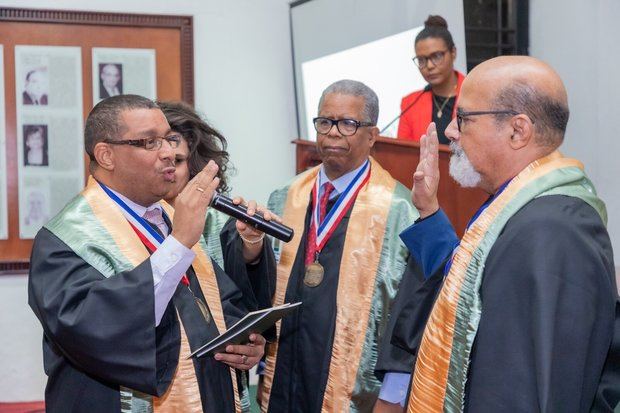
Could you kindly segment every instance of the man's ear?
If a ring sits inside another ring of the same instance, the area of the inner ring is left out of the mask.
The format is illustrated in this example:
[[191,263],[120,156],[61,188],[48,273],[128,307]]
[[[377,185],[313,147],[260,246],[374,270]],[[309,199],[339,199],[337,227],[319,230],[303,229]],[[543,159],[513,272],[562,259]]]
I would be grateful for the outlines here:
[[370,130],[369,147],[373,147],[376,140],[379,136],[379,129],[376,127],[372,127]]
[[95,146],[93,152],[96,161],[99,167],[103,168],[105,170],[110,171],[114,170],[115,164],[115,156],[114,152],[109,144],[102,142],[98,142]]
[[527,115],[523,114],[520,114],[513,117],[511,124],[513,129],[513,133],[510,139],[510,144],[513,149],[517,150],[525,147],[533,140],[534,132],[534,128],[533,123]]

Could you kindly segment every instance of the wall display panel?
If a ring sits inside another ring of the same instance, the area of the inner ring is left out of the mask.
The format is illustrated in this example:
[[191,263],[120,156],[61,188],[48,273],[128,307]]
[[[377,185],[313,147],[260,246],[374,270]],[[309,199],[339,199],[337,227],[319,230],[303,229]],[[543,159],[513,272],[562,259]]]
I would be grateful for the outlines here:
[[[84,120],[98,98],[99,87],[92,80],[100,75],[98,63],[118,63],[130,66],[132,72],[135,63],[144,63],[149,74],[140,87],[144,94],[164,100],[183,100],[193,105],[193,21],[191,16],[148,15],[6,8],[0,7],[0,36],[3,40],[4,52],[3,71],[5,104],[1,114],[6,116],[5,139],[6,145],[0,149],[0,163],[3,148],[6,152],[6,172],[0,180],[0,203],[7,212],[7,224],[2,226],[2,207],[0,207],[0,273],[13,273],[27,270],[33,235],[42,223],[25,222],[30,208],[37,210],[43,215],[53,216],[62,202],[58,198],[78,193],[88,173],[88,160],[83,153],[81,137]],[[37,74],[49,93],[26,93],[26,74],[38,67],[42,73]],[[64,66],[67,71],[74,71],[75,75],[59,75],[58,70]],[[6,188],[6,198],[2,204],[2,188]],[[3,227],[6,232],[6,240],[1,237]],[[93,61],[100,59],[95,68]],[[116,55],[105,54],[112,50]],[[43,178],[45,168],[48,176]],[[113,61],[107,62],[109,56]]]
[[84,187],[84,174],[82,104],[81,51],[79,47],[38,46],[18,45],[15,49],[15,80],[16,104],[19,225],[19,238],[32,239],[43,225]]

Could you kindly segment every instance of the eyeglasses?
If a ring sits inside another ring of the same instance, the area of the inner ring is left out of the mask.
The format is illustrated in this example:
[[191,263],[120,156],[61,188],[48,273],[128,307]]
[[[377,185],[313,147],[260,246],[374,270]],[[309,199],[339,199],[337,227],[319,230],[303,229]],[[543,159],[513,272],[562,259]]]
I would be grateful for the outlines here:
[[362,122],[352,119],[342,119],[336,120],[323,117],[317,117],[313,119],[314,129],[320,134],[325,135],[329,133],[334,125],[336,125],[337,129],[342,136],[351,136],[356,133],[359,127],[375,126],[375,124],[371,122]]
[[470,116],[487,115],[491,114],[496,115],[508,115],[515,116],[519,114],[519,113],[513,110],[506,110],[484,111],[474,111],[468,112],[457,110],[456,116],[457,122],[457,127],[459,132],[461,132],[461,127],[463,119]]
[[418,66],[418,68],[422,69],[426,67],[429,60],[432,62],[433,66],[439,65],[443,60],[446,54],[450,50],[446,50],[440,51],[435,52],[428,56],[416,56],[412,58],[413,62]]
[[109,139],[102,141],[109,144],[118,145],[128,145],[143,148],[147,150],[152,151],[160,149],[162,145],[163,140],[166,140],[173,149],[178,148],[182,138],[182,136],[178,134],[173,134],[163,137],[150,137],[141,139],[119,140],[115,140]]

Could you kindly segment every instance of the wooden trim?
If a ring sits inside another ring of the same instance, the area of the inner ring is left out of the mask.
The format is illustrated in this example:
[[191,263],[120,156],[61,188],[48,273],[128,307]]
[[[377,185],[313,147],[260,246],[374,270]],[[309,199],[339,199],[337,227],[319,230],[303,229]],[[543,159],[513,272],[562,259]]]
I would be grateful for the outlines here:
[[47,23],[77,24],[106,25],[140,27],[162,27],[179,28],[188,23],[191,25],[191,16],[161,15],[116,13],[64,10],[40,9],[10,8],[3,7],[0,10],[0,21],[13,21]]
[[182,88],[182,99],[194,107],[194,72],[193,21],[193,17],[189,16],[184,16],[180,26],[181,34],[181,64],[182,72],[181,76]]
[[[416,141],[409,141],[386,137],[381,137],[381,136],[376,139],[376,142],[381,143],[386,143],[390,145],[405,147],[416,148],[420,148],[420,143]],[[290,142],[300,146],[307,146],[311,147],[316,145],[316,141],[312,141],[307,139],[296,139]],[[451,153],[449,145],[439,144],[439,152]]]
[[18,260],[20,261],[0,261],[0,276],[3,275],[28,274],[29,270],[29,261]]

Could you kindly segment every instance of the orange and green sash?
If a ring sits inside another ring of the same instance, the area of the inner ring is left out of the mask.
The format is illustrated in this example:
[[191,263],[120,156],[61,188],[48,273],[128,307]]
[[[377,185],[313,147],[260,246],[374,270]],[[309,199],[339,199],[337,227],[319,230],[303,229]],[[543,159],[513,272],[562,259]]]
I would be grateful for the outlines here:
[[[371,173],[369,182],[359,191],[351,212],[340,267],[337,296],[337,312],[331,360],[322,408],[323,412],[339,412],[358,411],[365,408],[377,397],[380,385],[373,372],[377,356],[377,338],[386,324],[389,309],[406,266],[407,252],[397,235],[419,216],[410,201],[410,192],[402,185],[398,183],[371,157]],[[283,217],[283,221],[292,226],[295,232],[293,240],[282,246],[278,243],[273,250],[279,258],[274,306],[282,304],[288,287],[289,277],[297,254],[302,237],[305,232],[305,219],[312,189],[318,176],[319,166],[297,176],[290,185],[273,193],[269,202],[269,209]],[[267,411],[278,357],[277,342],[267,348],[267,355],[263,389],[263,411]],[[279,338],[281,325],[277,322],[277,334]]]
[[[91,177],[86,188],[77,196],[55,217],[45,226],[73,250],[76,254],[106,277],[111,277],[118,273],[131,270],[150,257],[149,252],[122,213],[118,205],[114,203],[97,182]],[[148,395],[125,388],[121,388],[122,412],[202,412],[202,404],[193,360],[186,357],[190,354],[190,347],[181,322],[181,347],[177,369],[173,380],[166,393],[159,398]],[[226,331],[225,321],[216,276],[208,254],[203,237],[192,249],[197,256],[192,264],[204,296],[219,332]],[[235,398],[236,411],[241,412],[235,371],[231,368],[231,377]],[[174,214],[172,207],[162,202],[165,211],[172,218]]]
[[469,227],[456,251],[450,268],[425,328],[415,366],[407,413],[462,412],[464,404],[464,392],[471,352],[481,315],[482,303],[480,293],[486,259],[497,238],[510,218],[532,199],[548,195],[564,195],[580,198],[593,207],[606,224],[606,212],[604,204],[596,195],[594,187],[585,175],[582,164],[577,160],[565,158],[557,151],[532,163],[514,178]]

